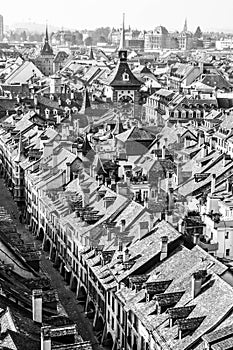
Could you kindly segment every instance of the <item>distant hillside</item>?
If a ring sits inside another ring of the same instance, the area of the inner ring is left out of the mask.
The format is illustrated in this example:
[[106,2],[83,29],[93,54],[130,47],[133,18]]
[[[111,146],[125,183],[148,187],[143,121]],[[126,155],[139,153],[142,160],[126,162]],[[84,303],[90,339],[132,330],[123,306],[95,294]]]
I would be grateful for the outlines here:
[[[30,22],[17,22],[12,25],[10,29],[18,30],[16,29],[18,29],[36,33],[44,33],[45,31],[46,23],[42,24]],[[60,28],[62,27],[57,27],[52,25],[48,25],[49,32],[54,32],[62,29]]]

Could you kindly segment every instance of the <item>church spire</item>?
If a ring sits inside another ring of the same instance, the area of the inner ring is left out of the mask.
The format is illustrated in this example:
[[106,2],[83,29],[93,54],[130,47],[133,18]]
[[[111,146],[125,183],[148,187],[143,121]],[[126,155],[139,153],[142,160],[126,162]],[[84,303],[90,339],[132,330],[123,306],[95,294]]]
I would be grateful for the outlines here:
[[42,55],[53,55],[53,52],[52,48],[49,43],[48,28],[48,27],[46,23],[46,28],[45,35],[44,44],[42,49],[41,52]]
[[183,32],[187,32],[187,18],[185,18],[184,29],[183,27]]
[[93,50],[91,45],[89,56],[89,60],[94,60],[94,55]]
[[47,42],[49,42],[48,35],[48,27],[46,22],[46,29],[45,38],[45,42],[49,43]]
[[125,50],[125,25],[124,27],[125,23],[124,24],[125,20],[125,15],[123,12],[123,20],[122,27],[121,36],[120,40],[119,51],[124,50]]
[[126,46],[125,43],[125,22],[124,24],[125,20],[125,15],[123,12],[123,21],[121,35],[119,49],[119,55],[120,61],[127,61],[127,51],[125,47]]

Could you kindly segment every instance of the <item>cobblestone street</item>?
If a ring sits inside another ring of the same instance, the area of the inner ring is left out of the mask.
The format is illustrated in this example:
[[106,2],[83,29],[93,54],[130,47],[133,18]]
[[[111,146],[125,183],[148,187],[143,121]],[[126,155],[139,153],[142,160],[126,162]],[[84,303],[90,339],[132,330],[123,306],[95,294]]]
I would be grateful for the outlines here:
[[[99,350],[103,349],[97,342],[97,340],[94,335],[91,324],[81,309],[81,306],[79,306],[74,294],[65,283],[62,277],[58,271],[54,268],[52,262],[48,259],[48,255],[42,251],[41,256],[41,270],[47,274],[51,279],[51,283],[53,287],[57,290],[61,303],[71,320],[76,323],[80,334],[84,340],[89,340],[92,342],[93,350]],[[0,178],[0,207],[4,207],[11,215],[13,220],[17,227],[17,229],[21,234],[25,242],[30,242],[34,241],[37,247],[41,247],[41,242],[35,239],[24,224],[19,223],[19,214],[16,203],[14,201],[10,193],[6,187],[2,178]]]

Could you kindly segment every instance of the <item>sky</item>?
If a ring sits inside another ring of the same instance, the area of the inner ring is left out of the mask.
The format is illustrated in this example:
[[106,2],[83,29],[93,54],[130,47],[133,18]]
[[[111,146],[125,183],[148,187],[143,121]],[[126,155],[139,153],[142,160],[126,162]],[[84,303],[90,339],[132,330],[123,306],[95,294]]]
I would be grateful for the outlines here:
[[233,32],[233,22],[232,18],[233,10],[233,0],[148,0],[61,0],[41,0],[37,1],[29,0],[15,0],[5,1],[1,0],[0,13],[4,18],[4,23],[9,26],[17,22],[33,22],[42,24],[48,22],[48,25],[54,25],[60,28],[85,29],[94,29],[100,27],[113,27],[117,28],[121,27],[122,17],[122,13],[125,12],[125,17],[126,27],[130,25],[133,28],[143,29],[147,30],[152,29],[159,25],[163,25],[169,30],[181,30],[187,17],[188,29],[192,31],[199,25],[203,31],[207,31],[212,30]]

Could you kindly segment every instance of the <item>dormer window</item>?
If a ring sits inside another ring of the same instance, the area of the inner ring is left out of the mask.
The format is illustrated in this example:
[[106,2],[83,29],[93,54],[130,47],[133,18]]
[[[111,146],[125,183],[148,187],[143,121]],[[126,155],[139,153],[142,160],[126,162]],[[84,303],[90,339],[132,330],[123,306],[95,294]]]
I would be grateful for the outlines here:
[[174,112],[174,116],[175,118],[179,118],[179,114],[178,110],[175,110]]
[[125,72],[124,72],[122,76],[123,81],[129,81],[129,74]]

